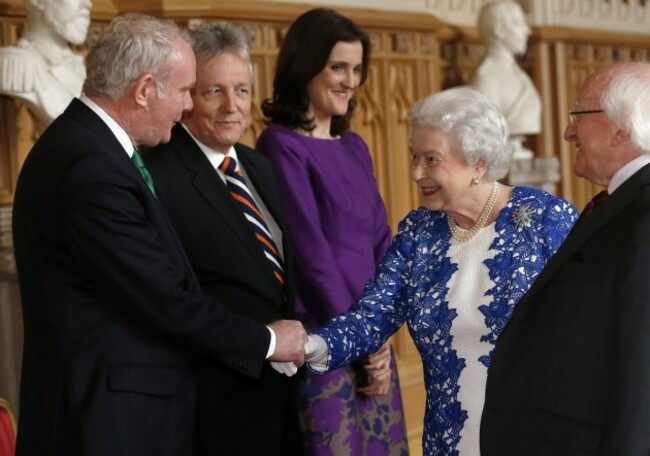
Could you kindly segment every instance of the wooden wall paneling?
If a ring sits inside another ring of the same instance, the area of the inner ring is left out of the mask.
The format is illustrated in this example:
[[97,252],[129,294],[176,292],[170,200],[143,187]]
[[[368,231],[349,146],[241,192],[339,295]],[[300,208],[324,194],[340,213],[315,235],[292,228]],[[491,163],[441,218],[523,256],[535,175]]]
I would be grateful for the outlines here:
[[10,98],[0,97],[0,118],[4,120],[0,124],[0,204],[4,204],[11,203],[12,190],[14,186],[13,177],[13,171],[14,167],[12,158],[16,155],[11,152],[15,150],[16,136],[15,105]]
[[[592,45],[571,43],[566,43],[565,47],[566,53],[565,57],[566,73],[566,100],[567,104],[566,109],[568,111],[574,108],[581,85],[588,75],[595,70],[594,63],[594,49]],[[581,209],[594,193],[592,186],[589,182],[581,178],[576,177],[572,171],[575,158],[575,146],[568,144],[568,148],[563,149],[564,156],[562,161],[570,165],[568,168],[569,172],[565,173],[564,176],[567,180],[567,185],[571,190],[571,192],[563,195]]]
[[382,51],[386,45],[387,38],[383,32],[377,31],[369,32],[372,51],[367,80],[363,86],[356,93],[357,107],[351,125],[351,130],[359,134],[368,145],[373,163],[375,175],[382,196],[390,214],[395,203],[391,197],[393,193],[390,162],[386,149],[387,137],[390,133],[388,128],[382,130],[381,126],[388,122],[388,108],[386,103],[385,90],[386,78],[385,61],[382,57]]
[[[31,144],[32,133],[29,128],[33,129],[33,124],[25,116],[26,112],[23,105],[9,97],[0,95],[0,117],[2,121],[0,127],[0,205],[12,204],[13,198],[13,192],[19,168]],[[21,32],[24,19],[16,10],[10,16],[8,12],[6,17],[0,17],[0,46],[15,45]]]
[[572,172],[573,158],[571,145],[564,140],[563,135],[563,128],[568,124],[569,118],[568,113],[572,105],[569,101],[569,94],[567,74],[566,55],[566,45],[562,42],[555,42],[552,46],[553,53],[552,58],[552,62],[554,66],[554,73],[553,75],[556,87],[555,96],[555,115],[553,121],[555,136],[553,142],[556,148],[555,152],[559,159],[560,163],[560,179],[558,191],[558,196],[573,201],[573,185]]
[[[17,418],[19,417],[19,385],[22,362],[23,335],[22,316],[22,309],[19,301],[14,298],[19,295],[18,284],[14,274],[8,275],[0,272],[0,391],[0,395],[10,403]],[[1,258],[0,262],[5,262],[6,258]]]
[[554,114],[557,105],[554,101],[553,79],[551,77],[551,71],[549,43],[543,42],[533,42],[528,46],[534,50],[532,59],[533,59],[531,71],[533,80],[540,94],[543,108],[541,115],[541,133],[534,138],[536,155],[542,157],[554,156],[556,153],[556,145],[554,139],[556,130],[553,122]]

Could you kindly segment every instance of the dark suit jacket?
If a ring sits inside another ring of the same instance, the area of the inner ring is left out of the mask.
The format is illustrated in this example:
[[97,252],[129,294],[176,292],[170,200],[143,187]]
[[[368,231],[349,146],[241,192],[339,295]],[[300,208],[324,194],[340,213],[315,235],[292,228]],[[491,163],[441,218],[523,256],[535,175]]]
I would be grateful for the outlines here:
[[[294,298],[292,288],[293,281],[291,248],[280,206],[279,187],[270,163],[259,153],[243,145],[235,145],[239,160],[260,196],[283,232],[283,245],[288,286],[283,289],[273,275],[271,267],[241,210],[232,199],[224,183],[199,147],[182,126],[177,125],[168,144],[158,146],[145,154],[146,165],[153,177],[157,193],[176,229],[204,290],[217,298],[232,310],[264,323],[292,316]],[[222,365],[206,365],[199,391],[199,412],[197,421],[199,454],[288,455],[294,450],[283,448],[283,437],[291,437],[296,444],[298,435],[297,414],[294,399],[294,380],[276,372],[267,364],[260,379],[245,378]]]
[[650,164],[640,170],[616,190],[603,205],[579,222],[516,308],[510,321],[497,341],[488,375],[486,398],[481,427],[481,456],[650,455]]
[[264,326],[233,313],[210,296],[203,294],[172,226],[162,208],[109,128],[84,104],[74,99],[64,113],[47,129],[33,147],[22,168],[15,195],[13,236],[24,310],[25,338],[17,455],[171,455],[191,455],[198,358],[209,358],[235,372],[255,377],[261,373],[271,337]]

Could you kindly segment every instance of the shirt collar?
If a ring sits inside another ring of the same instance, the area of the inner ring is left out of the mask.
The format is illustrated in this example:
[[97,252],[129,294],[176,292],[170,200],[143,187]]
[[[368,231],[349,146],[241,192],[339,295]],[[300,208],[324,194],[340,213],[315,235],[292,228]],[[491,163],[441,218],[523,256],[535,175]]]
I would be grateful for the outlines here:
[[233,158],[237,161],[237,165],[236,169],[239,170],[240,166],[236,151],[234,147],[235,146],[231,146],[227,153],[227,154],[217,151],[211,148],[204,144],[193,135],[185,124],[181,122],[181,125],[197,144],[200,149],[215,169],[219,169],[219,167],[227,155]]
[[129,157],[132,157],[135,146],[133,144],[130,138],[124,129],[102,108],[90,98],[85,95],[81,95],[79,99],[82,102],[100,117],[100,118],[108,127],[125,150]]
[[608,192],[610,195],[628,179],[644,166],[650,163],[650,154],[642,154],[629,162],[618,170],[612,177],[608,186]]

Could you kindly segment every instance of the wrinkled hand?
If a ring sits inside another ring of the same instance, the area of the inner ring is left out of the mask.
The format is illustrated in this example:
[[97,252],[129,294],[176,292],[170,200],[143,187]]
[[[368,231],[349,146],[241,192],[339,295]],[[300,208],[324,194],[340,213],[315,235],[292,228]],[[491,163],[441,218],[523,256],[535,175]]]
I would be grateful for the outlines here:
[[357,388],[357,391],[369,395],[384,395],[388,393],[390,387],[391,375],[390,363],[391,359],[390,343],[386,342],[379,350],[365,359],[361,364],[368,374],[369,378],[369,385],[364,387]]
[[369,377],[369,385],[364,387],[357,388],[358,392],[371,396],[378,396],[385,395],[389,392],[391,380],[391,373],[389,368],[388,372],[383,372],[380,374],[371,374]]
[[269,361],[284,362],[292,362],[296,368],[303,365],[305,357],[304,346],[308,339],[307,333],[302,325],[299,321],[289,320],[281,320],[270,324],[269,327],[275,332],[276,338],[276,346],[274,352],[268,359]]
[[390,342],[386,342],[374,353],[368,356],[363,364],[365,368],[366,367],[371,370],[381,370],[390,366],[391,357]]

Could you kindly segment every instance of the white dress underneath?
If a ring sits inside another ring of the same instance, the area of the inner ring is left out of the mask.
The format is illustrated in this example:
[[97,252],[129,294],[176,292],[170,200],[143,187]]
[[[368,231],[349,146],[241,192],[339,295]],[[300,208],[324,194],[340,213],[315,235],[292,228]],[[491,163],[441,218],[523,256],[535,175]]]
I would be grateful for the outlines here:
[[476,456],[480,454],[479,445],[480,420],[484,402],[484,395],[487,377],[487,367],[478,360],[483,356],[488,356],[493,347],[490,343],[479,341],[485,333],[485,318],[476,305],[477,301],[488,304],[493,300],[485,296],[486,292],[494,287],[494,283],[489,276],[489,270],[483,262],[496,256],[496,250],[490,250],[490,246],[496,236],[495,225],[492,224],[483,228],[470,240],[462,243],[452,238],[448,254],[452,262],[458,264],[458,270],[463,272],[453,274],[448,284],[449,290],[447,297],[450,309],[457,310],[457,316],[453,321],[450,334],[453,338],[453,344],[459,358],[465,359],[465,368],[461,371],[458,383],[459,388],[458,399],[463,410],[467,411],[467,418],[463,426],[457,448],[459,455]]

